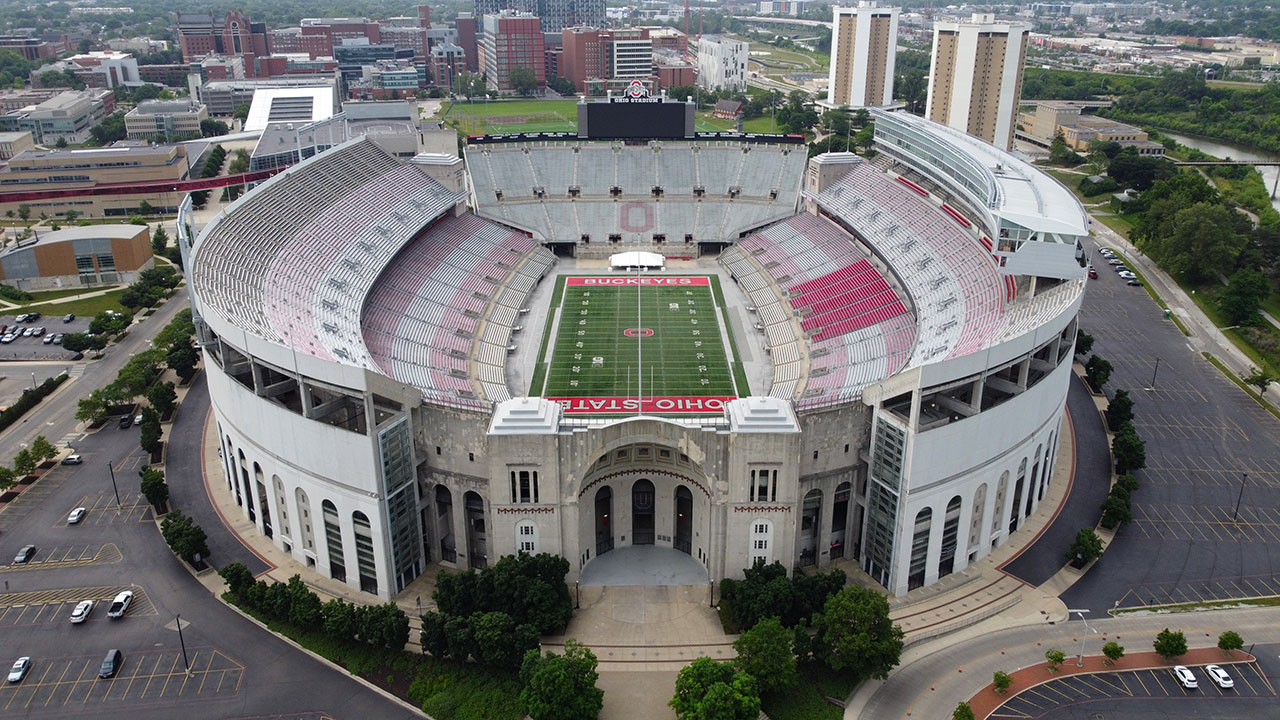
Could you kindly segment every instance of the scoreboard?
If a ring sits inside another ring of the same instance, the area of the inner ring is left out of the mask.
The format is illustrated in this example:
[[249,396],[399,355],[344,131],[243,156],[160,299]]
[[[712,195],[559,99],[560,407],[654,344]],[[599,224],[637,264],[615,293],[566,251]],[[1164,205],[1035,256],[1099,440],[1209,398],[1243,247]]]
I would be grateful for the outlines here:
[[578,138],[583,139],[599,140],[620,139],[693,139],[695,132],[694,103],[651,97],[641,84],[635,81],[625,95],[592,102],[580,102],[578,106]]

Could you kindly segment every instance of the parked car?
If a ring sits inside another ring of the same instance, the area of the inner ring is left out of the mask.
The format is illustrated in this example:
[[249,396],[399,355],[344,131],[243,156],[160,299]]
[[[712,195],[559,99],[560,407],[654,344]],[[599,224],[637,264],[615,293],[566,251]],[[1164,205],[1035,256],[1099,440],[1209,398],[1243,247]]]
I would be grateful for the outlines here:
[[133,421],[135,425],[139,425],[140,426],[143,420],[143,415],[140,413],[135,416]]
[[134,593],[130,590],[125,590],[116,595],[109,608],[107,614],[108,618],[117,619],[123,617],[134,597]]
[[126,429],[132,426],[133,422],[133,415],[125,415],[120,418],[118,425],[120,429]]
[[82,521],[87,513],[87,509],[84,507],[76,507],[69,515],[67,521],[69,525],[77,524]]
[[1113,257],[1107,260],[1109,265],[1118,265],[1123,264],[1124,261],[1115,257]]
[[29,322],[33,322],[42,318],[42,314],[38,312],[33,312],[28,314],[27,318]]
[[17,336],[13,334],[6,334],[0,337],[0,343],[7,344],[12,343]]
[[15,323],[23,323],[27,321],[29,317],[29,314],[19,314],[15,319]]
[[118,649],[109,650],[100,667],[99,678],[105,679],[113,677],[118,673],[123,661],[123,657],[122,652]]
[[27,327],[22,332],[22,337],[28,337],[33,336],[36,329],[35,327]]
[[1209,665],[1204,668],[1205,672],[1220,688],[1229,689],[1234,687],[1234,682],[1224,669],[1217,665]]
[[20,657],[14,663],[9,673],[8,678],[8,683],[16,683],[21,681],[29,671],[31,666],[31,657]]
[[47,334],[49,335],[45,335],[42,342],[46,345],[52,345],[57,335],[51,334]]
[[1135,278],[1127,280],[1127,285],[1132,286],[1142,286],[1143,283],[1139,280]]
[[72,313],[68,313],[62,318],[63,323],[68,323],[73,322],[76,316]]
[[70,620],[73,624],[78,624],[82,623],[89,618],[95,606],[95,600],[83,600],[76,604],[71,615]]
[[57,333],[52,336],[54,338],[52,342],[55,344],[60,345],[62,344],[64,336],[65,335],[61,333]]
[[18,565],[28,563],[34,556],[36,552],[36,546],[32,545],[26,545],[18,551],[13,560],[13,564]]
[[1198,683],[1192,671],[1185,666],[1177,665],[1172,670],[1175,678],[1184,689],[1198,689]]
[[77,453],[68,456],[61,461],[61,465],[78,465],[83,463],[83,457]]
[[1123,271],[1117,274],[1119,277],[1127,280],[1136,279],[1136,275],[1130,271]]
[[33,336],[38,337],[44,336],[46,332],[46,328],[41,326],[34,329]]

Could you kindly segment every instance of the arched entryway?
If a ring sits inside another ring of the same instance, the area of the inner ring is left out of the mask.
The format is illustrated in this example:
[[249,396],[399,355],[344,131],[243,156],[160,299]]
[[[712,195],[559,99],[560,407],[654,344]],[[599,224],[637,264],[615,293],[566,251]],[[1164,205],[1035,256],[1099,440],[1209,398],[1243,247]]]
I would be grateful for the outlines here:
[[652,545],[655,541],[655,519],[654,515],[655,499],[655,492],[653,483],[645,478],[635,482],[632,487],[632,545]]
[[440,540],[441,559],[446,562],[456,563],[457,559],[456,542],[453,527],[453,520],[451,491],[443,485],[435,485],[436,510],[435,527]]
[[687,554],[691,554],[692,542],[693,500],[690,490],[682,485],[675,490],[674,507],[674,548]]
[[612,520],[613,510],[612,506],[613,500],[611,488],[606,486],[597,491],[595,498],[595,537],[596,555],[598,556],[610,551],[614,548],[614,542]]
[[487,529],[485,517],[483,498],[474,491],[468,491],[464,496],[464,508],[466,520],[467,544],[467,551],[469,567],[477,569],[487,568]]
[[851,483],[843,482],[838,485],[834,493],[831,532],[830,553],[833,560],[844,556],[845,552],[846,531],[848,523],[848,513],[851,491]]
[[818,489],[813,489],[806,494],[803,501],[801,518],[800,565],[812,565],[816,563],[820,521],[822,508],[822,491]]

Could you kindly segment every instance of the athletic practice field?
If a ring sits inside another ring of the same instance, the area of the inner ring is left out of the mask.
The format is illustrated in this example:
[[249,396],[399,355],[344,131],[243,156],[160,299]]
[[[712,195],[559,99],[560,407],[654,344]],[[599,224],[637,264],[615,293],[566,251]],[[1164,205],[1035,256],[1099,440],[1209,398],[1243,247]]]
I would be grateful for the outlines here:
[[744,382],[736,382],[718,303],[718,278],[703,276],[641,276],[617,274],[594,277],[559,277],[548,322],[555,323],[541,349],[539,370],[546,378],[536,377],[530,394],[560,401],[568,413],[633,414],[640,410],[654,414],[721,414],[724,401],[749,394]]

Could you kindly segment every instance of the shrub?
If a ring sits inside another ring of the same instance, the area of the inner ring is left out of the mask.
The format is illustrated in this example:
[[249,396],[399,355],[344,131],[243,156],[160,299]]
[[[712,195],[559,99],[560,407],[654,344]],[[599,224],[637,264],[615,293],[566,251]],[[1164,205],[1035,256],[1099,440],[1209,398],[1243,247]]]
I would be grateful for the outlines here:
[[1217,646],[1224,651],[1239,650],[1243,648],[1243,639],[1237,632],[1228,630],[1219,635]]
[[993,686],[998,694],[1004,694],[1011,687],[1012,679],[1010,675],[1003,671],[995,671],[993,674]]
[[1166,628],[1157,635],[1153,645],[1155,652],[1167,660],[1187,654],[1188,649],[1187,643],[1183,633],[1179,631],[1171,631]]
[[1110,362],[1094,354],[1087,362],[1085,366],[1086,372],[1086,376],[1091,386],[1096,390],[1101,391],[1102,387],[1107,383],[1114,368]]
[[1124,648],[1114,641],[1110,641],[1105,643],[1102,649],[1103,653],[1106,658],[1106,662],[1109,666],[1124,656]]
[[1097,558],[1101,557],[1103,549],[1102,541],[1091,527],[1086,527],[1079,530],[1075,539],[1066,554],[1068,560],[1078,567],[1082,567]]

